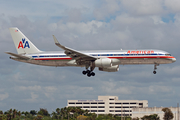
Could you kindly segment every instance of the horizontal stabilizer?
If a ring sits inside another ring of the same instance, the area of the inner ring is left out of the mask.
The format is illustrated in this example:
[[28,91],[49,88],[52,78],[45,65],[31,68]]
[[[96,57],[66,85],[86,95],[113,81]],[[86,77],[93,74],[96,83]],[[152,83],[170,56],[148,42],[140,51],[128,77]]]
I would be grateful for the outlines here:
[[5,53],[15,57],[18,58],[26,60],[31,59],[29,57],[23,56],[22,55],[9,52],[5,52]]

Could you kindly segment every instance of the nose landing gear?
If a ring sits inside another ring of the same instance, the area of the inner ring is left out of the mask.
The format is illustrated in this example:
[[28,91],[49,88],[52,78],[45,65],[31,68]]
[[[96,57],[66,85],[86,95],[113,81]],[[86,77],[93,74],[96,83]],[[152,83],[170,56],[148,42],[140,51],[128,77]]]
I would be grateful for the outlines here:
[[159,64],[154,64],[154,69],[153,73],[156,74],[157,73],[156,70],[158,65],[159,67]]

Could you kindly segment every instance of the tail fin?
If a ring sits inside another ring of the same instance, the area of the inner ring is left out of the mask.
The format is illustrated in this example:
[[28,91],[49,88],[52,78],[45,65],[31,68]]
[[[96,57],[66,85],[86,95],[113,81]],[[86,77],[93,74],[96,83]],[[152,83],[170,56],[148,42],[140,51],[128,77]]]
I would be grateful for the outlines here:
[[27,37],[17,28],[9,28],[11,35],[15,45],[16,49],[18,53],[18,54],[22,54],[35,53],[41,52]]

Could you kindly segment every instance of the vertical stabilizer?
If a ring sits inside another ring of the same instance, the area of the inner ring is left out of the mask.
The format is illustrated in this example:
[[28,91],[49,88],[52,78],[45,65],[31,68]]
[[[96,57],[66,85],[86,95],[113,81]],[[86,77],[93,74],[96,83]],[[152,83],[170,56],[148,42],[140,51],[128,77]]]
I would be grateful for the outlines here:
[[15,45],[16,49],[18,53],[19,54],[23,54],[36,53],[41,52],[26,36],[17,28],[9,28],[11,35]]

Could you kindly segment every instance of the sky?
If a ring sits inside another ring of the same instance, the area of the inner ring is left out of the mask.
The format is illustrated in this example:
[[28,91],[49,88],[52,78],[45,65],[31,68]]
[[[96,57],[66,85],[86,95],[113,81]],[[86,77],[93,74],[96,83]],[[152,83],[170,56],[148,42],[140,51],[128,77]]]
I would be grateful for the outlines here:
[[[0,109],[6,111],[12,108],[22,111],[38,110],[41,108],[45,108],[50,112],[54,111],[58,108],[67,107],[67,100],[75,100],[82,99],[87,100],[98,99],[98,96],[118,96],[120,100],[148,100],[149,107],[169,107],[171,106],[176,107],[180,100],[180,73],[179,75],[180,67],[179,57],[180,45],[180,0],[75,0],[25,0],[18,0],[14,1],[10,0],[0,0],[0,87]],[[9,55],[5,54],[6,51],[17,53],[9,31],[9,27],[17,27],[41,50],[46,51],[63,51],[54,44],[52,35],[55,35],[61,44],[77,50],[93,50],[148,49],[157,49],[166,51],[172,54],[178,60],[174,63],[170,64],[165,64],[158,66],[156,75],[153,74],[154,65],[119,65],[119,72],[113,72],[109,73],[100,71],[97,68],[93,71],[97,74],[95,77],[89,77],[82,75],[82,71],[86,68],[74,67],[51,67],[34,65],[11,60]]]

